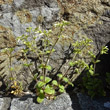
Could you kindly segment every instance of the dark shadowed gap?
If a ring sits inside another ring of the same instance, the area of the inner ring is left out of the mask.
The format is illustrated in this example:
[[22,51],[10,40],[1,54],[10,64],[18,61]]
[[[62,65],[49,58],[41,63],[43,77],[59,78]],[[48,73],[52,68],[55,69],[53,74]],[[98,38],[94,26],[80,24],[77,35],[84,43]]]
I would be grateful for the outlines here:
[[96,65],[96,72],[103,76],[105,76],[105,73],[109,72],[110,74],[110,43],[109,41],[106,45],[108,48],[109,49],[108,54],[101,55],[99,58],[100,62]]

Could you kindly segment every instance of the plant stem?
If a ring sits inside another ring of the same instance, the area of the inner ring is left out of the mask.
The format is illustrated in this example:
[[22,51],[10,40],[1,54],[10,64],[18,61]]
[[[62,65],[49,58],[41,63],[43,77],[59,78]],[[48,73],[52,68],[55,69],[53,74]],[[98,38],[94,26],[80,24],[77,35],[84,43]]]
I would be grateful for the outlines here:
[[[44,70],[44,80],[45,82],[46,72],[46,67],[50,58],[52,51],[60,38],[60,37],[57,38],[57,39],[53,45],[51,49],[49,54],[45,63]],[[60,36],[63,29],[63,24],[60,28],[60,31],[58,36],[59,36]]]

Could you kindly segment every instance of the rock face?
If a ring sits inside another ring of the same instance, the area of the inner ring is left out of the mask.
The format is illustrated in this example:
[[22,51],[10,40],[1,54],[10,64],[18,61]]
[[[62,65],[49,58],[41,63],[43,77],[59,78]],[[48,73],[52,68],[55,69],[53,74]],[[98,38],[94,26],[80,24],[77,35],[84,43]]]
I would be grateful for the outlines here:
[[0,98],[0,110],[8,110],[10,106],[11,100],[11,98]]
[[[42,25],[42,27],[49,29],[53,22],[57,21],[59,19],[58,15],[59,9],[56,1],[54,0],[15,0],[1,0],[0,3],[0,47],[1,51],[6,48],[11,48],[16,47],[16,51],[20,49],[21,48],[17,46],[16,41],[16,37],[18,37],[24,34],[25,33],[25,29],[29,27],[33,27],[34,28],[39,25]],[[23,59],[18,60],[21,56],[18,52],[17,56],[13,56],[11,59],[11,60],[13,63],[12,67],[14,67],[16,71],[11,73],[9,72],[10,64],[9,56],[7,55],[11,52],[8,51],[8,54],[2,54],[0,51],[0,76],[5,79],[3,79],[5,82],[10,83],[10,76],[11,78],[13,73],[13,77],[16,77],[15,79],[17,79],[22,82],[23,85],[25,90],[28,88],[29,84],[32,80],[32,76],[31,75],[27,70],[26,68],[23,68],[22,63],[25,62]],[[18,77],[16,76],[20,76]]]
[[79,93],[77,94],[79,102],[81,109],[82,110],[109,110],[109,108],[105,107],[104,108],[104,103],[109,102],[110,101],[109,98],[102,98],[93,100],[88,96],[85,95],[81,93]]
[[[16,38],[21,35],[25,34],[25,29],[29,27],[31,27],[35,28],[35,27],[40,25],[42,28],[46,29],[50,29],[52,25],[55,21],[58,21],[60,17],[71,22],[72,23],[64,33],[65,34],[70,37],[67,37],[63,39],[56,45],[55,49],[57,50],[53,56],[51,57],[52,61],[50,61],[55,71],[65,62],[65,58],[69,59],[70,53],[71,55],[70,41],[75,40],[80,40],[77,36],[77,34],[81,32],[94,40],[94,44],[95,48],[94,50],[90,50],[97,54],[99,51],[101,46],[106,45],[110,40],[110,32],[109,28],[110,24],[110,4],[109,0],[97,0],[96,2],[90,0],[86,1],[79,1],[81,2],[70,0],[71,1],[65,0],[34,0],[1,0],[0,3],[0,47],[1,51],[5,48],[16,47],[16,51],[15,52],[21,48],[21,47],[16,44]],[[27,90],[32,80],[32,76],[28,69],[23,67],[22,64],[26,62],[25,61],[21,56],[22,55],[18,53],[16,56],[12,56],[11,59],[14,62],[11,66],[15,68],[16,71],[10,73],[9,70],[10,61],[8,55],[0,54],[0,73],[6,85],[7,81],[10,85],[10,80],[9,80],[12,75],[19,81],[21,81],[24,88],[22,89]],[[62,68],[62,73],[69,66],[65,65],[64,64],[64,68]],[[33,60],[28,58],[29,62]],[[33,71],[35,70],[35,67],[32,67]],[[75,79],[79,76],[77,75],[76,75],[74,79]],[[66,43],[63,42],[66,41]]]
[[[56,98],[56,100],[50,101],[45,99],[43,102],[44,103],[39,104],[34,101],[36,101],[36,97],[33,95],[26,95],[20,98],[12,98],[12,99],[8,97],[1,97],[0,100],[0,110],[109,110],[109,107],[104,105],[107,103],[109,103],[110,105],[110,98],[108,97],[103,98],[105,97],[103,97],[98,99],[94,99],[94,100],[90,98],[90,97],[86,95],[81,93],[77,93],[76,95],[71,97],[70,99],[70,96],[66,93],[65,93],[61,95]],[[78,97],[77,98],[77,99],[74,98]],[[77,105],[79,106],[76,106]]]
[[[29,70],[21,65],[26,62],[22,57],[21,53],[17,52],[23,46],[21,45],[17,45],[16,40],[17,37],[22,35],[25,34],[25,29],[29,27],[31,27],[35,28],[35,27],[40,25],[42,28],[46,29],[50,29],[53,23],[56,21],[61,20],[58,18],[62,18],[72,23],[64,32],[64,33],[67,37],[60,40],[60,41],[55,47],[56,51],[57,50],[51,58],[50,65],[51,63],[55,71],[61,68],[61,65],[70,58],[71,50],[71,48],[70,43],[74,40],[80,40],[77,36],[78,32],[79,33],[86,35],[94,41],[93,43],[95,48],[96,49],[90,51],[93,51],[97,55],[100,49],[100,48],[108,43],[109,46],[110,44],[110,8],[110,0],[95,0],[97,1],[91,0],[0,0],[0,79],[2,79],[5,84],[5,85],[10,84],[10,79],[12,76],[16,79],[22,83],[23,87],[24,90],[27,91],[29,86],[33,79],[31,73],[28,71]],[[60,96],[54,101],[45,101],[41,104],[37,104],[33,102],[34,97],[13,98],[13,99],[5,97],[6,98],[0,98],[0,110],[72,110],[75,108],[72,108],[72,103],[70,98],[67,94],[63,94]],[[87,97],[81,94],[78,94],[78,100],[82,110],[106,110],[99,102],[91,100],[87,95]],[[17,53],[16,55],[9,56],[10,51],[6,51],[8,52],[6,54],[2,54],[2,50],[5,49],[10,48],[14,48],[15,46],[15,50],[14,54]],[[33,63],[34,55],[30,55],[31,59],[28,59],[28,61]],[[65,64],[63,69],[62,67],[62,72],[65,72],[65,69],[69,67]],[[9,71],[10,66],[14,67],[16,71]],[[33,72],[34,71],[36,67],[32,67]],[[73,78],[75,79],[80,75],[77,75]],[[10,62],[13,62],[11,66]],[[87,62],[89,63],[88,59]],[[66,41],[66,43],[63,42]],[[110,57],[107,58],[110,59]],[[109,48],[110,50],[110,45]]]
[[37,104],[33,101],[35,98],[31,96],[25,96],[21,98],[13,98],[11,101],[11,98],[0,98],[0,110],[73,110],[72,106],[71,105],[72,103],[70,98],[68,94],[63,94],[59,96],[56,100],[52,101],[43,100],[45,101],[44,102],[40,104]]

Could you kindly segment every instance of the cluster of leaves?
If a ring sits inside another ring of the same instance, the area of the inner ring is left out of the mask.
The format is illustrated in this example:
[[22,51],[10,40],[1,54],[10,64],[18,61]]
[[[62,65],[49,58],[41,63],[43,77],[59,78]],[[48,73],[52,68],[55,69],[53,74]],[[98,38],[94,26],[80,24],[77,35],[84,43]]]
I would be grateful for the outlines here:
[[[73,55],[71,60],[67,62],[68,67],[66,71],[63,74],[62,72],[58,74],[56,78],[52,78],[50,74],[52,69],[52,64],[51,66],[49,62],[51,59],[51,55],[56,51],[55,48],[56,45],[62,37],[64,37],[63,33],[64,29],[64,27],[68,25],[69,24],[68,22],[63,20],[63,21],[54,25],[54,28],[58,28],[59,31],[58,32],[55,40],[53,44],[51,41],[51,38],[54,32],[53,30],[44,30],[39,27],[39,28],[32,29],[32,27],[27,28],[26,31],[26,35],[23,35],[17,38],[18,44],[23,45],[23,48],[20,50],[23,56],[23,57],[26,61],[26,63],[22,65],[26,67],[30,70],[30,71],[33,77],[33,81],[34,79],[36,82],[35,88],[37,96],[37,102],[40,103],[45,99],[43,98],[51,99],[55,99],[55,97],[59,94],[63,93],[68,85],[74,86],[72,82],[73,82],[76,77],[77,76],[86,68],[88,72],[87,73],[87,77],[84,77],[83,82],[84,80],[84,85],[88,91],[89,95],[94,96],[94,88],[98,88],[99,85],[101,85],[101,81],[100,81],[96,78],[93,80],[92,78],[98,75],[96,74],[95,73],[95,64],[99,62],[99,61],[93,53],[87,49],[89,47],[90,49],[93,41],[85,36],[81,34],[82,40],[78,40],[73,42],[72,44],[73,48]],[[9,49],[10,51],[9,58],[10,64],[9,68],[10,72],[12,75],[12,79],[13,83],[11,87],[13,89],[15,89],[10,93],[13,93],[15,95],[22,93],[22,91],[23,91],[21,86],[20,83],[16,82],[14,77],[12,73],[13,69],[11,60],[13,52],[14,49]],[[35,74],[32,69],[33,64],[28,60],[28,56],[30,53],[35,55],[37,60],[36,69],[37,73]],[[88,55],[92,58],[92,63],[90,66],[83,60],[85,59],[79,59],[79,56],[85,52],[89,54]],[[108,48],[106,47],[104,47],[101,52],[100,54],[104,54],[107,53]],[[72,69],[72,73],[73,74],[69,73]],[[98,90],[101,91],[103,90]]]
[[[39,80],[36,86],[36,91],[38,98],[37,96],[37,100],[40,104],[44,99],[46,97],[48,99],[55,99],[57,94],[60,93],[58,94],[65,92],[65,88],[64,85],[62,85],[60,81],[62,80],[64,82],[68,84],[73,86],[73,85],[69,80],[69,79],[65,77],[64,78],[62,74],[58,74],[57,76],[58,78],[58,82],[57,80],[53,80],[49,77],[45,77],[45,81],[44,78],[44,76],[40,76],[40,82]],[[51,83],[48,82],[52,81],[51,82]]]
[[17,94],[17,96],[21,96],[23,94],[23,90],[21,82],[18,82],[14,80],[13,85],[11,87],[12,91],[10,92],[16,96]]
[[[53,80],[50,76],[49,78],[48,72],[52,70],[52,68],[50,64],[49,66],[49,62],[51,54],[55,52],[55,50],[54,48],[57,43],[62,36],[63,27],[66,25],[68,25],[68,22],[64,21],[63,21],[60,23],[55,24],[55,27],[59,27],[60,30],[57,37],[56,41],[52,44],[50,41],[52,32],[51,30],[47,31],[46,30],[42,30],[39,28],[32,29],[30,26],[27,30],[26,29],[27,35],[23,35],[17,38],[18,42],[23,44],[26,47],[22,49],[21,48],[21,53],[22,52],[24,56],[27,61],[27,63],[24,64],[24,66],[28,67],[33,76],[33,78],[36,82],[35,89],[36,89],[36,93],[38,97],[37,98],[37,102],[41,103],[44,99],[44,98],[53,99],[54,99],[57,94],[60,93],[65,92],[65,87],[63,83],[65,83],[73,86],[73,85],[69,79],[70,78],[65,77],[62,73],[57,75],[57,78]],[[36,68],[38,72],[35,74],[33,74],[33,73],[30,66],[33,64],[29,63],[28,64],[28,61],[27,54],[31,52],[33,54],[35,54],[37,59],[38,59],[38,63],[37,68]],[[39,39],[37,43],[38,36],[39,38],[40,36],[40,41]],[[31,41],[30,39],[31,36]]]
[[[98,73],[95,72],[95,68],[96,64],[97,63],[101,61],[98,59],[100,55],[105,54],[107,54],[108,50],[107,46],[103,47],[98,56],[97,58],[96,55],[95,55],[91,52],[88,53],[91,55],[92,60],[91,64],[86,67],[86,72],[87,70],[86,76],[83,77],[83,84],[86,89],[87,89],[88,93],[91,97],[92,98],[96,96],[105,96],[106,94],[104,88],[103,83]],[[106,79],[108,83],[109,79],[109,75],[107,73],[107,79]]]

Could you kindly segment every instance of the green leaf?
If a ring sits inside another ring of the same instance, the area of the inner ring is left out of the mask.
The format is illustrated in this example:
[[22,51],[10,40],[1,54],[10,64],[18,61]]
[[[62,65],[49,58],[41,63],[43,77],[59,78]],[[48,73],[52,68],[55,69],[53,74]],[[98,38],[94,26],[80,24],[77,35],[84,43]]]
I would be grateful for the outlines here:
[[45,83],[47,83],[51,81],[52,79],[48,77],[45,77]]
[[42,103],[44,99],[39,97],[37,97],[37,101],[38,103]]
[[75,68],[75,72],[78,73],[79,73],[79,69],[77,68]]
[[44,76],[40,76],[40,80],[43,80],[44,78]]
[[68,84],[72,86],[73,88],[74,84],[73,83],[69,81]]
[[55,80],[53,80],[52,83],[53,85],[58,86],[58,82]]
[[48,94],[55,94],[55,90],[50,86],[48,84],[45,88],[44,92]]
[[12,52],[14,51],[14,48],[9,48],[9,51]]
[[63,76],[63,81],[68,82],[69,81],[68,78],[64,77]]
[[61,74],[57,74],[58,77],[61,78],[64,76]]
[[52,49],[52,52],[56,51],[54,50],[56,49]]
[[47,83],[45,83],[41,81],[40,80],[37,84],[38,87],[42,87]]
[[63,85],[59,85],[59,92],[63,93],[64,91],[65,93],[65,89]]
[[41,89],[40,88],[40,93],[44,93],[45,92]]
[[99,63],[100,61],[101,60],[96,60],[95,64],[96,63]]
[[26,29],[26,32],[31,32],[32,28],[33,27],[30,27]]
[[49,54],[50,52],[50,50],[47,50],[46,53]]
[[94,76],[92,75],[94,75],[94,71],[93,70],[89,70],[90,75]]
[[24,66],[28,67],[33,64],[23,64]]
[[38,75],[37,73],[35,74],[33,79],[36,80]]
[[39,94],[38,98],[37,96],[37,101],[38,103],[42,103],[45,97],[45,95],[43,94]]
[[94,70],[93,65],[90,65],[90,70]]
[[59,89],[59,93],[60,92],[62,93],[66,91],[62,89]]
[[44,92],[48,94],[55,94],[55,90],[53,89],[45,89]]
[[101,54],[107,54],[108,50],[109,50],[107,46],[103,46],[105,47],[102,47]]
[[52,68],[50,65],[47,65],[46,68],[47,69],[50,71]]
[[69,62],[69,65],[72,66],[73,66],[73,62]]
[[40,64],[39,67],[40,68],[45,68],[45,65],[44,64]]
[[11,66],[10,71],[14,71],[14,68],[12,67]]
[[59,88],[63,90],[65,89],[63,85],[59,85]]

